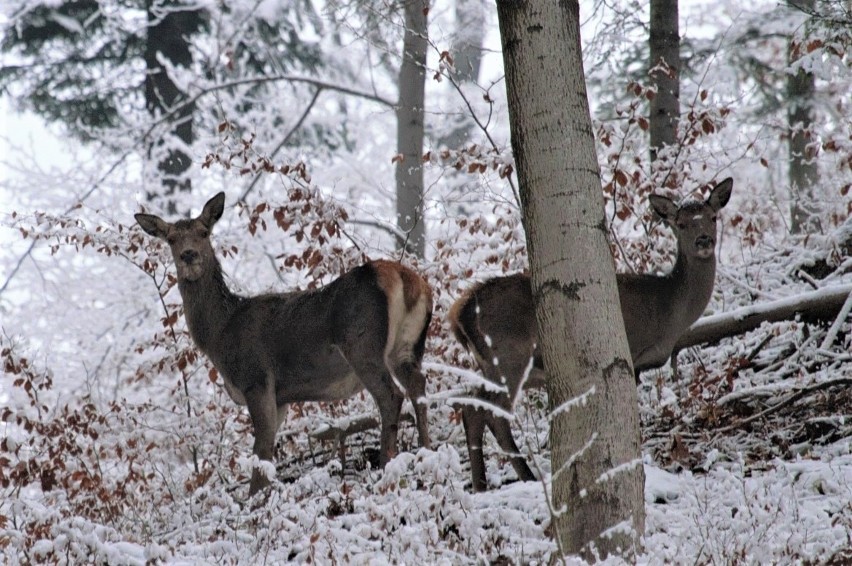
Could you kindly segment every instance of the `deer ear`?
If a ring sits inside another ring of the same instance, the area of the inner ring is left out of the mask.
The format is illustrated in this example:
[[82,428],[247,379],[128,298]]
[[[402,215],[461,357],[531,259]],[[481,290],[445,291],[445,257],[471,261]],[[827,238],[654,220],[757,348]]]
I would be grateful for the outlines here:
[[136,221],[145,232],[152,236],[163,239],[166,239],[169,227],[168,223],[157,216],[143,213],[134,214]]
[[712,191],[706,202],[716,211],[717,211],[724,207],[729,201],[732,191],[733,179],[730,177],[720,182]]
[[663,220],[669,223],[672,223],[676,217],[678,209],[677,205],[670,199],[661,195],[652,195],[649,196],[649,201],[655,213]]
[[224,210],[225,196],[225,192],[220,192],[208,201],[205,205],[198,219],[209,228],[212,228],[215,223],[221,218]]

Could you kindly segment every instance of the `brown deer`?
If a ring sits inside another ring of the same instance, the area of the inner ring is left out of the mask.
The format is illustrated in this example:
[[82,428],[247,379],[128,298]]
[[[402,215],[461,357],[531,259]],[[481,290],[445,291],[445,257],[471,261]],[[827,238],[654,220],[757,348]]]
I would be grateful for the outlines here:
[[[225,195],[221,192],[207,202],[198,218],[170,223],[150,214],[135,214],[136,220],[146,233],[168,241],[174,261],[188,329],[196,346],[207,356],[223,378],[226,391],[235,402],[248,408],[255,434],[253,453],[260,459],[272,462],[275,434],[286,413],[286,403],[303,401],[330,401],[346,399],[366,388],[377,404],[381,419],[380,462],[383,467],[396,453],[398,424],[405,392],[413,402],[420,446],[430,447],[426,416],[425,380],[420,368],[433,307],[430,287],[419,275],[395,262],[376,260],[355,268],[319,290],[242,297],[233,293],[228,287],[210,241],[210,231],[223,214]],[[256,468],[251,477],[249,496],[269,484],[267,477]]]
[[[502,450],[508,455],[519,479],[527,481],[536,479],[515,444],[508,421],[496,412],[511,413],[514,401],[523,386],[543,386],[542,361],[536,348],[538,334],[529,275],[517,274],[491,279],[472,286],[451,308],[448,315],[453,333],[466,349],[471,351],[487,379],[496,385],[481,388],[474,393],[475,401],[461,407],[471,465],[472,485],[475,492],[487,489],[482,444],[486,425],[490,428]],[[655,194],[649,197],[652,208],[675,233],[678,244],[678,254],[673,270],[665,276],[646,274],[617,274],[617,283],[624,322],[637,382],[640,371],[661,366],[668,359],[677,340],[703,312],[712,294],[715,276],[716,213],[728,203],[734,182],[729,178],[716,185],[705,202],[687,202],[679,207],[670,199]],[[482,405],[492,405],[498,410],[492,411]]]

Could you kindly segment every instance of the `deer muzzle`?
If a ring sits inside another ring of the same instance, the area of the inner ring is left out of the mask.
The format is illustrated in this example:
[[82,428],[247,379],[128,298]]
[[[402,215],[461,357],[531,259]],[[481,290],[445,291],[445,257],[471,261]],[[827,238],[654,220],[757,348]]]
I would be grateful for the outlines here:
[[199,257],[199,253],[194,250],[185,250],[180,254],[180,258],[182,262],[186,263],[188,265],[192,265],[197,261]]
[[707,258],[713,255],[715,246],[715,239],[708,235],[703,235],[698,237],[695,241],[696,255],[701,258]]

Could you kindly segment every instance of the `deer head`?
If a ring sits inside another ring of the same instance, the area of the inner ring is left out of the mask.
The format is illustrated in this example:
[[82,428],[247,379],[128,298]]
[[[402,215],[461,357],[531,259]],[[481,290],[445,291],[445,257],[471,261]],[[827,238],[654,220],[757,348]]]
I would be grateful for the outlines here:
[[654,212],[674,231],[678,244],[678,258],[693,258],[701,260],[706,260],[714,257],[717,234],[717,212],[726,205],[731,195],[733,180],[729,178],[720,183],[714,188],[706,201],[688,202],[679,207],[669,198],[659,195],[649,195],[649,201]]
[[179,282],[195,282],[217,262],[210,240],[210,234],[213,227],[223,214],[225,198],[224,192],[220,192],[206,203],[200,215],[194,219],[177,221],[170,223],[154,215],[140,213],[135,215],[135,218],[144,231],[150,235],[164,240],[169,244],[175,263]]

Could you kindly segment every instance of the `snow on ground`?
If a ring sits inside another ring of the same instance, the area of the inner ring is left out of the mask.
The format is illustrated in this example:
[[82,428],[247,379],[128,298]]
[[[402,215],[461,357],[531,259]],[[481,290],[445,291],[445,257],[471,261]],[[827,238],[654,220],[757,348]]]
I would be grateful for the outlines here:
[[[270,490],[247,502],[251,429],[245,413],[226,398],[204,360],[189,356],[189,342],[178,324],[177,336],[134,342],[130,359],[120,362],[135,369],[116,383],[117,397],[108,403],[79,387],[79,373],[34,353],[10,337],[2,336],[3,443],[0,459],[0,560],[5,563],[222,564],[545,564],[558,552],[550,533],[551,513],[542,482],[518,483],[489,434],[485,449],[490,492],[471,494],[464,432],[451,402],[471,372],[459,371],[459,348],[440,327],[433,332],[425,365],[429,372],[430,427],[436,450],[417,449],[410,422],[400,428],[401,453],[381,473],[374,468],[377,434],[373,429],[347,438],[342,447],[310,435],[375,415],[373,400],[365,394],[344,403],[295,405],[278,435],[277,481]],[[785,320],[706,347],[682,352],[676,379],[668,367],[644,374],[639,390],[646,483],[645,564],[813,563],[840,564],[852,562],[852,434],[848,322],[825,344],[830,327]],[[710,309],[718,312],[811,291],[814,283],[791,276],[804,256],[820,257],[817,252],[766,255],[763,263],[725,270]],[[539,473],[549,477],[545,396],[529,391],[517,411],[516,435]],[[437,292],[436,326],[457,289],[439,288],[440,268],[428,266]],[[824,284],[849,284],[849,275],[832,273]],[[162,334],[159,312],[151,313]],[[150,305],[153,288],[143,302]]]

